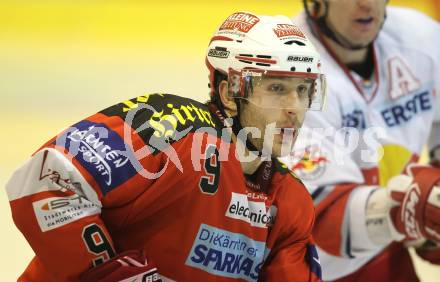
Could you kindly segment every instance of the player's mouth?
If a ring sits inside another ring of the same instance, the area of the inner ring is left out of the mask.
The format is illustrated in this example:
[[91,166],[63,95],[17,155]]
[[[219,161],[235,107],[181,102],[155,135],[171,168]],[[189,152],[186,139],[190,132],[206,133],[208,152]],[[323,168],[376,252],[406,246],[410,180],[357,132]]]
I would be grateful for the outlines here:
[[363,18],[359,18],[355,20],[357,22],[361,24],[368,24],[373,22],[374,20],[374,18],[372,17],[365,17]]
[[290,136],[294,137],[296,135],[297,131],[298,130],[294,127],[283,127],[279,128],[280,130],[279,136],[280,134],[281,136],[282,137],[286,136]]
[[356,18],[354,21],[355,23],[363,29],[368,29],[373,25],[375,21],[374,17],[368,16],[370,17],[364,17]]

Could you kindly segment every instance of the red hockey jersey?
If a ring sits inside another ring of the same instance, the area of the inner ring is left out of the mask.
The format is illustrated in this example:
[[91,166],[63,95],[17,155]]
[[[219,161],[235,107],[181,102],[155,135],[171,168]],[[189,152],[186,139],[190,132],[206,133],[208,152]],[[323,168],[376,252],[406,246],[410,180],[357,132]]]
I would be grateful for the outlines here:
[[250,189],[235,154],[235,147],[228,132],[216,115],[210,113],[207,106],[189,99],[167,94],[152,94],[138,97],[113,106],[75,124],[48,142],[14,173],[7,186],[14,221],[37,254],[18,281],[77,281],[80,274],[125,250],[142,249],[154,260],[163,279],[183,281],[223,281],[238,280],[317,281],[320,274],[319,262],[311,238],[314,215],[313,203],[306,189],[280,162],[273,160],[274,173],[267,193],[257,192]]

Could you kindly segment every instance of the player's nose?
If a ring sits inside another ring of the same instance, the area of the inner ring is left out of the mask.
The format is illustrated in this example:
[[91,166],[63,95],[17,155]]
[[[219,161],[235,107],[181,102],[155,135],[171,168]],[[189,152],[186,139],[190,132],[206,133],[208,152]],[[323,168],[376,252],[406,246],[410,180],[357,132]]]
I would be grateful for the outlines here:
[[284,112],[285,116],[287,119],[287,123],[293,125],[293,127],[297,128],[301,126],[303,120],[304,120],[306,109],[291,108],[287,108]]
[[372,10],[372,9],[376,2],[379,2],[376,0],[358,0],[357,3],[358,7],[364,11],[370,12],[368,11]]

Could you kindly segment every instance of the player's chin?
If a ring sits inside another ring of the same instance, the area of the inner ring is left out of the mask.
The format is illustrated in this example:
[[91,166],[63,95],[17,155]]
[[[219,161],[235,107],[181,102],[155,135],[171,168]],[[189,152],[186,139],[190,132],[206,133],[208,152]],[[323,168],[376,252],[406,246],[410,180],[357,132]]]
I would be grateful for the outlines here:
[[357,49],[362,49],[366,48],[374,41],[375,37],[369,36],[361,36],[363,37],[359,37],[354,40],[353,39],[351,40],[350,41],[351,46],[355,47]]
[[379,30],[379,28],[376,29],[368,31],[370,32],[363,33],[359,33],[358,36],[359,36],[357,40],[358,45],[360,45],[364,47],[368,47],[376,38],[378,34]]

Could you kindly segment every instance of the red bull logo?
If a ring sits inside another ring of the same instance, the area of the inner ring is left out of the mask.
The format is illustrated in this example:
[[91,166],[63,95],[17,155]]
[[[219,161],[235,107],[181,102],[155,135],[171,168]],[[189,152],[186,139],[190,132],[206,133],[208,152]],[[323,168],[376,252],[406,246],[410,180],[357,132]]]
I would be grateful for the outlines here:
[[315,179],[319,177],[324,173],[328,159],[324,156],[322,154],[319,148],[313,147],[307,147],[302,155],[298,160],[290,169],[301,179],[306,180],[311,180]]

